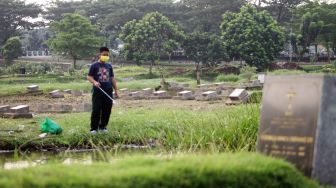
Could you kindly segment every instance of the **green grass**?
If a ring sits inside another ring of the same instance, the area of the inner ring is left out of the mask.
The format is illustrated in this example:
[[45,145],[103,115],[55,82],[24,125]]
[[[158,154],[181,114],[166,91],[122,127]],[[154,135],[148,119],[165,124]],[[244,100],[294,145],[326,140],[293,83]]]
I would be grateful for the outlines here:
[[130,188],[146,188],[151,187],[156,188],[174,188],[178,187],[189,188],[201,188],[205,187],[214,188],[221,187],[244,188],[242,187],[255,188],[265,187],[272,188],[318,188],[318,184],[305,177],[291,165],[283,161],[251,153],[242,153],[238,154],[190,155],[164,156],[135,156],[131,157],[117,158],[110,163],[95,163],[91,165],[85,165],[73,164],[70,166],[66,165],[54,164],[44,165],[26,169],[6,170],[0,170],[0,187],[7,188],[45,188],[43,187],[56,188],[82,187],[91,188],[115,187]]
[[240,79],[239,75],[230,74],[228,75],[218,75],[216,79],[216,81],[221,82],[238,82]]
[[13,149],[21,147],[21,149],[33,149],[66,147],[73,148],[92,148],[104,146],[113,146],[116,144],[126,144],[131,143],[144,145],[148,143],[150,139],[155,140],[157,144],[157,149],[167,150],[188,151],[197,151],[201,150],[210,151],[255,151],[257,130],[259,119],[259,105],[242,105],[235,107],[229,107],[222,109],[207,111],[174,110],[172,109],[151,109],[119,110],[113,114],[109,125],[110,133],[107,135],[92,136],[88,133],[90,121],[90,113],[74,114],[57,114],[49,116],[55,121],[63,127],[64,131],[63,135],[53,136],[51,135],[44,139],[37,139],[39,132],[39,125],[43,120],[43,116],[35,118],[31,120],[21,120],[0,119],[1,130],[7,130],[15,129],[20,125],[25,125],[24,131],[9,135],[5,132],[1,132],[0,149]]

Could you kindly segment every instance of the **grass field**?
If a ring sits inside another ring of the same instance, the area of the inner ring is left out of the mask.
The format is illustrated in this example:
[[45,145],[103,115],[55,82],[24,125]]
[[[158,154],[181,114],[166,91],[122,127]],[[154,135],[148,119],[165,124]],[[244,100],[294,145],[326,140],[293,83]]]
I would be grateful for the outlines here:
[[16,130],[21,125],[25,125],[23,132],[16,132],[9,136],[6,131],[1,133],[0,148],[13,149],[21,147],[21,149],[57,148],[63,147],[72,148],[90,148],[108,146],[112,147],[117,144],[136,144],[145,145],[154,140],[158,149],[167,150],[195,151],[200,150],[227,151],[255,151],[256,136],[259,118],[259,105],[243,105],[238,107],[229,107],[222,109],[203,111],[189,111],[191,110],[157,108],[151,109],[141,109],[119,110],[113,114],[109,125],[110,133],[106,135],[91,136],[89,133],[89,127],[90,113],[72,114],[56,114],[49,116],[63,127],[64,131],[62,135],[55,136],[51,135],[44,139],[37,139],[39,134],[39,125],[43,120],[44,114],[31,120],[20,120],[0,119],[1,130]]

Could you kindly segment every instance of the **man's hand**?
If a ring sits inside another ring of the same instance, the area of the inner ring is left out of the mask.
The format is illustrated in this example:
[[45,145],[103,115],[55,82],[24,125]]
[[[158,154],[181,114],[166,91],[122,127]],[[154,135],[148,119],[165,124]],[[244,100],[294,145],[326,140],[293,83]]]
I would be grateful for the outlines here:
[[119,98],[119,94],[118,89],[117,91],[116,89],[114,94],[116,98]]
[[95,81],[93,83],[94,86],[100,88],[101,86],[101,84],[99,82]]

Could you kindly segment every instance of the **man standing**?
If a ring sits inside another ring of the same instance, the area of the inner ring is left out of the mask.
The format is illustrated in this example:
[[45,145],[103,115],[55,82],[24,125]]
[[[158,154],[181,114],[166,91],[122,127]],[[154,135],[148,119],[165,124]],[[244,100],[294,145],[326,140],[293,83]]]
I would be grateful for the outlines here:
[[96,134],[98,130],[103,131],[101,132],[108,133],[107,126],[109,121],[113,103],[110,98],[103,93],[100,89],[104,90],[110,97],[113,97],[113,88],[115,91],[115,96],[118,97],[118,91],[116,81],[114,77],[114,73],[113,70],[112,65],[108,63],[109,61],[109,49],[106,47],[100,47],[100,54],[98,62],[93,63],[90,68],[87,79],[93,84],[92,104],[93,108],[92,107],[91,122],[91,131],[90,129],[91,134]]

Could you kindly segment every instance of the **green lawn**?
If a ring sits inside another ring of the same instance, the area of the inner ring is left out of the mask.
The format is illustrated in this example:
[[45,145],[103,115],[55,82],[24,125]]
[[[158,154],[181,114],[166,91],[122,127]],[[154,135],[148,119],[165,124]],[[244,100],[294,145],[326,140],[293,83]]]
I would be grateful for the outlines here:
[[215,154],[209,155],[194,154],[171,156],[151,156],[147,155],[119,158],[115,158],[109,163],[95,163],[91,165],[82,165],[76,164],[68,165],[52,164],[44,165],[26,169],[8,170],[0,170],[0,187],[7,188],[42,188],[46,187],[53,188],[80,188],[84,187],[89,188],[101,188],[105,187],[126,188],[147,188],[151,187],[156,188],[174,188],[178,187],[189,188],[201,188],[205,187],[212,188],[228,187],[237,188],[243,187],[256,188],[264,187],[271,188],[318,188],[318,184],[305,177],[292,166],[285,162],[256,154],[250,153],[241,153],[239,154]]

